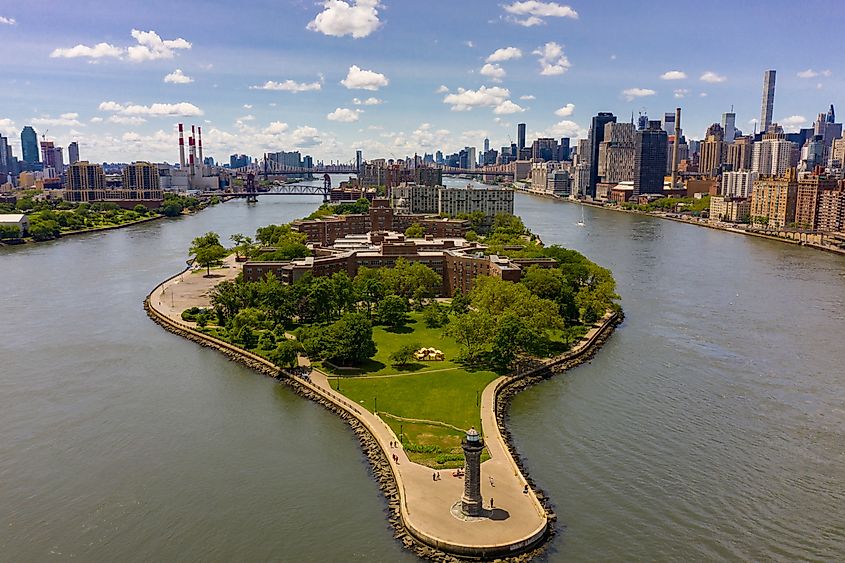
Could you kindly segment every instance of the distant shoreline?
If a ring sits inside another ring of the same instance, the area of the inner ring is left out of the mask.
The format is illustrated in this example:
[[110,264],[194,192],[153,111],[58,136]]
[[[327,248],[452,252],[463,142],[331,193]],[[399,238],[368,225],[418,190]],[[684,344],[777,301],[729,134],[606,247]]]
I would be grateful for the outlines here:
[[801,241],[755,231],[748,231],[744,229],[692,219],[687,219],[680,217],[675,217],[663,214],[630,209],[624,209],[617,206],[608,206],[598,203],[589,202],[582,200],[574,200],[550,194],[515,188],[515,191],[530,195],[578,205],[584,205],[599,209],[659,218],[681,223],[708,228],[721,231],[750,236],[811,248],[845,256],[845,249],[821,245],[807,241]]

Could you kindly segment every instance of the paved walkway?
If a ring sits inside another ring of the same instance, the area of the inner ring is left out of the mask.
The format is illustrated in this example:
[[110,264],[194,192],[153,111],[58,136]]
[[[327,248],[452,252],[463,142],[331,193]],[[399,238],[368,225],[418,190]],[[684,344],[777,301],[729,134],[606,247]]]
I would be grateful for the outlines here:
[[151,295],[150,302],[157,311],[174,320],[194,327],[196,323],[183,321],[180,315],[184,310],[194,306],[201,307],[211,307],[209,291],[220,282],[228,280],[234,280],[241,271],[240,265],[236,263],[234,254],[225,258],[221,268],[216,268],[211,270],[212,277],[205,277],[206,268],[193,267],[158,287]]

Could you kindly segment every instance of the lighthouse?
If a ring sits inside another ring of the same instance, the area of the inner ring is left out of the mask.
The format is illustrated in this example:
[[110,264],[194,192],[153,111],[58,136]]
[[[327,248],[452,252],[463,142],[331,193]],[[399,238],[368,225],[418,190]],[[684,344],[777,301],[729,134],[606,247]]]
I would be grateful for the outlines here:
[[472,426],[467,432],[462,444],[465,458],[465,468],[464,493],[461,499],[461,512],[466,516],[482,516],[483,506],[481,494],[481,455],[484,448],[484,440]]

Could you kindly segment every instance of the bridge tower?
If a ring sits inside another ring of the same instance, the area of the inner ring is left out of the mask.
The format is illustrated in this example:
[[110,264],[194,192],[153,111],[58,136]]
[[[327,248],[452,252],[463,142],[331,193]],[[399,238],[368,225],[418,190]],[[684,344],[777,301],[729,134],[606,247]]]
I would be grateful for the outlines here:
[[246,194],[246,199],[247,203],[257,203],[257,188],[255,182],[255,174],[250,171],[247,175],[245,189]]
[[325,173],[323,177],[323,192],[324,202],[329,201],[330,197],[331,187],[331,178],[329,174]]

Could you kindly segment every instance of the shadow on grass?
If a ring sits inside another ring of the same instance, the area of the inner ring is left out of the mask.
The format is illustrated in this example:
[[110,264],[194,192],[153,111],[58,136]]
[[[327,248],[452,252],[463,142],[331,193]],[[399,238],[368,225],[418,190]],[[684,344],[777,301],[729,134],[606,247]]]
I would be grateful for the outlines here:
[[412,327],[405,325],[406,326],[388,327],[385,328],[385,332],[396,334],[408,334],[414,332],[414,330]]
[[425,364],[414,362],[416,363],[410,363],[403,365],[398,365],[394,366],[397,371],[402,372],[413,372],[418,371],[427,367]]
[[356,377],[364,374],[376,372],[385,368],[385,364],[375,360],[369,359],[356,366],[337,366],[327,361],[323,361],[321,367],[327,373],[334,376],[347,377]]

